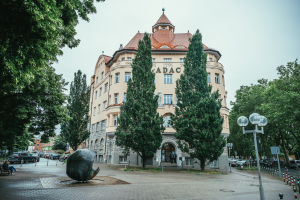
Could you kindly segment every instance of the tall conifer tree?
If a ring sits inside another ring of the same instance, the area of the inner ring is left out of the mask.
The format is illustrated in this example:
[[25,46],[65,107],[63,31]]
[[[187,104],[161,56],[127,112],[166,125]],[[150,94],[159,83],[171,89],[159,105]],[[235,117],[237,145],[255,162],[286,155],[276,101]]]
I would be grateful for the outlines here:
[[175,91],[177,98],[177,106],[174,113],[171,117],[171,123],[176,132],[175,134],[179,148],[184,152],[189,153],[192,158],[200,160],[201,170],[205,170],[205,163],[216,160],[221,154],[225,145],[224,137],[221,135],[223,119],[220,114],[221,102],[217,100],[219,95],[218,91],[212,93],[212,86],[207,84],[207,75],[206,66],[207,56],[203,51],[202,36],[198,29],[190,40],[187,54],[184,61],[184,72],[176,82],[176,87]]
[[89,137],[90,133],[88,129],[87,130],[87,125],[89,121],[88,112],[89,114],[89,106],[90,90],[86,83],[86,75],[82,73],[79,69],[78,72],[74,74],[75,76],[73,81],[70,86],[70,91],[67,108],[68,108],[71,119],[61,125],[61,131],[63,136],[70,145],[73,150],[77,150],[78,146],[85,140]]
[[151,40],[148,34],[146,32],[143,39],[139,41],[138,50],[135,58],[132,64],[132,77],[127,84],[128,84],[126,100],[121,107],[120,112],[120,116],[118,119],[118,125],[116,132],[116,144],[119,146],[124,145],[126,149],[130,149],[138,153],[142,160],[143,169],[145,167],[147,158],[152,157],[161,144],[162,140],[162,135],[160,134],[164,131],[163,122],[163,117],[157,113],[158,103],[158,96],[154,95],[155,87],[154,79],[155,75],[151,70],[152,66],[151,47]]

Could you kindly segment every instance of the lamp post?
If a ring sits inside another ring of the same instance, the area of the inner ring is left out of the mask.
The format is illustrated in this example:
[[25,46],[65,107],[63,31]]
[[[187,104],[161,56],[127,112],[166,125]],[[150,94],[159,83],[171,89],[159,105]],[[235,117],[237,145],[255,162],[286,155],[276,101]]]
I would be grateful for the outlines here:
[[[243,116],[239,117],[237,121],[238,125],[242,127],[243,129],[243,134],[248,133],[253,133],[255,147],[257,164],[259,178],[260,186],[259,188],[260,192],[260,198],[261,200],[265,200],[264,196],[264,192],[262,184],[261,176],[259,159],[258,152],[257,144],[256,133],[260,133],[264,134],[263,127],[268,123],[267,118],[256,113],[254,113],[250,115],[249,120],[248,119],[247,117]],[[250,122],[255,125],[255,129],[253,130],[245,130],[245,126],[247,126],[249,122],[250,119]],[[258,126],[262,127],[261,128],[261,130],[258,130]]]
[[109,168],[111,164],[111,153],[112,147],[113,139],[108,139],[108,140],[110,147],[109,161]]
[[[230,149],[232,149],[233,145],[233,143],[229,143],[227,144],[229,151],[229,158],[230,156]],[[230,172],[232,172],[231,169],[231,161],[230,164]]]

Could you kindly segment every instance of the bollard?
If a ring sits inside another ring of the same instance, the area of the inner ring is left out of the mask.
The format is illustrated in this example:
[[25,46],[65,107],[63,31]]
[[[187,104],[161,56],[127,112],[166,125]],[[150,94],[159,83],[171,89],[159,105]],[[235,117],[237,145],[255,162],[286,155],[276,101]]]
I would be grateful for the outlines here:
[[47,160],[47,167],[48,165],[48,161],[50,160]]
[[294,195],[295,199],[299,199],[297,197],[296,189],[293,189],[294,193]]
[[188,173],[189,171],[189,164],[188,166]]
[[57,166],[58,161],[57,159],[56,166]]
[[125,170],[126,168],[126,163],[125,165]]
[[37,162],[37,161],[36,159],[35,166],[36,168]]
[[22,158],[20,167],[22,167],[23,160]]
[[283,171],[283,175],[282,178],[283,176],[283,180],[285,183],[285,178],[284,173]]
[[280,199],[283,199],[283,195],[284,194],[280,193],[279,194]]

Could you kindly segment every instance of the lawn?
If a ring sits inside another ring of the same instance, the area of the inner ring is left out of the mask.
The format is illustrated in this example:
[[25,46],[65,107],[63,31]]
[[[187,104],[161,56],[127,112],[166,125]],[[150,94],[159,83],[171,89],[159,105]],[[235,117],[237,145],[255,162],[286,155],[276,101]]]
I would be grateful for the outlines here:
[[192,169],[186,170],[188,169],[184,169],[183,172],[188,173],[197,174],[195,175],[206,174],[212,174],[221,175],[225,174],[225,173],[217,171],[205,171]]
[[160,168],[145,168],[145,169],[141,167],[127,167],[126,169],[122,168],[122,171],[132,171],[147,172],[162,172],[162,169]]

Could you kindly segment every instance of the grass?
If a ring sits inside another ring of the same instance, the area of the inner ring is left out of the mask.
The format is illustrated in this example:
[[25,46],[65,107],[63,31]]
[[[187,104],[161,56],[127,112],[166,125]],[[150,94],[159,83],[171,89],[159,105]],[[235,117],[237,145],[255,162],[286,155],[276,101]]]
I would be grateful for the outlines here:
[[66,165],[67,163],[67,159],[63,161]]
[[132,171],[147,172],[160,172],[163,170],[160,168],[145,168],[145,169],[141,167],[128,167],[125,169],[122,170],[125,171]]
[[255,166],[251,166],[253,167],[243,167],[243,169],[239,168],[241,167],[236,167],[237,170],[250,170],[257,171],[257,167]]
[[215,171],[206,171],[198,170],[190,169],[189,171],[186,169],[184,169],[184,172],[189,173],[196,174],[197,175],[204,174],[208,174],[223,175],[224,173],[223,172]]

